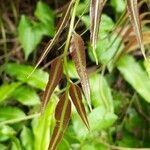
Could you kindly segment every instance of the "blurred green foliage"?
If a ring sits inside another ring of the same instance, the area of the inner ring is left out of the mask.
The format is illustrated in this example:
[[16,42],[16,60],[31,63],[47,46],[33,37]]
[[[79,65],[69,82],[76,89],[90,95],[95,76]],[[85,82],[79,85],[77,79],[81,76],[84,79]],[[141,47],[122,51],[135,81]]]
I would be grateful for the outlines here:
[[[90,125],[90,132],[88,131],[74,108],[73,109],[71,120],[63,138],[61,142],[58,146],[58,150],[67,150],[71,149],[76,150],[109,150],[113,144],[114,145],[124,147],[150,147],[149,139],[150,121],[149,114],[150,116],[150,77],[149,60],[145,61],[137,60],[129,54],[124,56],[118,61],[114,61],[115,54],[125,45],[121,43],[122,39],[115,34],[111,35],[117,20],[112,19],[108,14],[103,14],[100,26],[99,38],[96,51],[99,63],[107,67],[108,71],[103,75],[98,72],[91,73],[89,77],[91,88],[91,98],[93,109],[92,113],[88,111],[88,117]],[[25,63],[9,62],[3,65],[3,71],[9,80],[0,86],[0,150],[47,150],[52,132],[55,123],[53,114],[58,97],[57,93],[62,92],[60,86],[53,94],[52,98],[43,114],[39,114],[41,94],[45,88],[48,80],[48,73],[40,68],[34,71],[32,75],[28,78],[27,78],[34,68],[34,65],[27,65],[27,61],[31,53],[37,49],[37,47],[45,36],[52,37],[55,35],[55,12],[45,2],[38,1],[34,13],[34,20],[25,15],[21,15],[18,26],[18,38],[23,49]],[[88,5],[87,0],[80,2],[77,12],[77,16],[80,16],[84,12],[83,16],[81,18],[82,25],[88,30],[90,25],[88,11]],[[114,9],[114,14],[115,18],[125,10],[125,2],[122,0],[113,0],[107,3]],[[69,77],[77,82],[79,78],[72,60],[68,59],[67,65]],[[91,48],[88,39],[85,44],[88,52],[88,61],[90,65],[95,61],[91,52]],[[122,86],[119,84],[125,84]]]

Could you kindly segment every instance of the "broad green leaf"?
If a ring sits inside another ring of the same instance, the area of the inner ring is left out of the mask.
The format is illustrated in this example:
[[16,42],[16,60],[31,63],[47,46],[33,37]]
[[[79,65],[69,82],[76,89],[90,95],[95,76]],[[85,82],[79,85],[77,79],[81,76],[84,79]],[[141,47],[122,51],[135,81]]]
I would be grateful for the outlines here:
[[35,90],[27,86],[21,86],[15,90],[12,95],[12,97],[20,102],[21,104],[29,106],[39,105],[40,103],[40,99]]
[[74,84],[71,84],[70,88],[69,89],[69,93],[73,103],[74,104],[76,109],[82,120],[88,129],[91,127],[89,127],[89,123],[87,117],[87,116],[84,105],[82,99],[81,91],[80,87]]
[[112,126],[115,121],[116,121],[117,117],[114,113],[108,112],[107,111],[104,106],[100,106],[96,108],[90,113],[89,112],[88,118],[90,126],[90,132],[91,130],[90,134],[89,131],[84,127],[82,121],[78,119],[77,114],[74,114],[73,117],[73,126],[76,134],[79,139],[82,140],[86,138],[92,134],[93,133],[103,131],[101,130],[106,129]]
[[0,150],[7,150],[7,149],[6,145],[2,144],[0,144]]
[[149,76],[150,79],[150,58],[146,60],[145,59],[144,64],[145,68]]
[[5,72],[11,76],[16,78],[18,80],[28,84],[32,86],[43,90],[45,88],[48,81],[48,73],[47,73],[40,69],[36,69],[29,78],[27,78],[31,72],[32,72],[33,68],[32,66],[19,64],[13,63],[10,63],[6,64],[4,68]]
[[93,85],[89,88],[91,88],[91,100],[94,107],[103,106],[104,106],[111,112],[113,112],[114,108],[113,107],[113,100],[111,90],[108,84],[106,78],[99,74],[94,73],[96,74],[91,74],[89,78],[90,84],[91,85]]
[[70,48],[72,59],[75,64],[76,69],[81,81],[82,88],[84,92],[87,102],[87,105],[88,103],[90,109],[91,109],[90,94],[90,89],[88,77],[86,69],[86,60],[85,51],[84,42],[80,35],[79,35],[75,33],[72,37],[71,41]]
[[95,145],[94,147],[93,143],[89,143],[91,144],[86,144],[82,146],[81,150],[96,150]]
[[22,149],[19,139],[15,138],[17,137],[12,137],[12,143],[11,150],[22,150]]
[[137,40],[140,48],[141,48],[142,53],[144,57],[145,58],[146,58],[145,53],[144,45],[143,42],[143,38],[141,26],[141,22],[139,14],[138,1],[136,0],[127,0],[127,5],[130,21],[136,35]]
[[90,3],[91,1],[90,8],[90,35],[91,33],[90,39],[93,51],[92,49],[92,52],[93,54],[97,64],[98,64],[98,62],[97,55],[95,51],[96,51],[96,47],[98,46],[96,46],[98,38],[99,30],[99,28],[101,20],[102,11],[104,6],[105,6],[106,0],[91,0]]
[[68,125],[70,119],[71,113],[71,103],[68,97],[67,93],[64,93],[60,98],[59,102],[58,102],[55,110],[55,114],[56,124],[54,129],[53,132],[50,142],[49,146],[49,150],[55,150],[58,144],[61,140],[66,128]]
[[37,4],[36,8],[35,13],[34,13],[36,17],[40,20],[48,31],[47,31],[51,37],[52,35],[53,37],[55,29],[54,26],[54,14],[53,10],[49,8],[49,6],[45,3],[41,1],[40,0]]
[[54,111],[55,106],[54,101],[58,100],[55,98],[57,97],[52,97],[47,106],[43,113],[39,117],[34,120],[33,124],[34,140],[35,138],[34,143],[34,149],[37,150],[47,150],[49,145],[50,137],[51,124],[52,120],[52,115]]
[[0,126],[0,141],[5,141],[9,139],[11,137],[15,135],[16,135],[16,131],[11,127],[7,125],[2,125],[4,126]]
[[117,66],[117,67],[125,79],[144,99],[148,102],[150,102],[150,82],[149,78],[147,74],[143,69],[138,62],[134,61],[136,60],[131,56],[127,55],[123,57],[118,61]]
[[43,97],[42,104],[42,111],[44,110],[48,102],[49,101],[52,94],[56,87],[59,83],[59,82],[61,79],[63,74],[63,70],[62,59],[58,57],[59,58],[57,58],[52,62],[49,76],[49,80],[46,87]]
[[36,22],[29,20],[26,16],[22,15],[19,23],[18,30],[18,37],[21,44],[23,48],[25,56],[25,59],[27,59],[30,54],[36,47],[41,41],[44,35],[51,36],[55,35],[54,34],[54,15],[52,10],[44,3],[40,1],[37,4],[36,10],[35,11],[35,15],[39,20],[41,22]]
[[25,56],[26,61],[28,57],[32,51],[36,48],[37,44],[39,44],[39,42],[40,42],[42,38],[42,34],[43,34],[36,26],[34,27],[31,23],[31,22],[26,16],[22,15],[19,23],[18,30],[18,37],[21,44],[23,48]]
[[20,109],[16,107],[6,106],[4,107],[0,107],[0,120],[1,122],[6,120],[15,119],[24,118],[25,117],[25,113]]
[[125,10],[126,4],[124,0],[111,0],[110,2],[112,7],[114,8],[116,12],[121,13]]
[[98,130],[99,131],[103,129],[107,129],[108,127],[112,126],[115,121],[116,121],[117,117],[114,113],[108,112],[107,111],[103,106],[102,106],[95,108],[89,115],[89,119],[91,130],[96,131]]
[[25,126],[24,126],[22,131],[20,135],[21,142],[24,149],[25,150],[33,150],[33,141],[34,137],[32,132],[31,129],[30,129]]
[[0,87],[0,102],[1,102],[9,98],[10,98],[10,97],[12,94],[17,88],[20,84],[21,83],[15,82],[14,83],[8,84],[4,84],[1,86]]

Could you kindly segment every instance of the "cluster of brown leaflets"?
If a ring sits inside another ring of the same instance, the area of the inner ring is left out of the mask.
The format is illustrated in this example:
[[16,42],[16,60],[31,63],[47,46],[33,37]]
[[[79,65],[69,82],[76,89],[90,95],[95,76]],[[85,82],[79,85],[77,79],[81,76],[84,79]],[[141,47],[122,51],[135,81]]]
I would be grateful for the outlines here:
[[[55,110],[55,115],[56,123],[51,139],[49,146],[49,150],[55,150],[57,145],[61,140],[65,130],[69,122],[71,115],[71,103],[69,99],[69,95],[67,94],[70,94],[71,99],[77,111],[83,122],[89,130],[89,125],[87,115],[82,100],[82,96],[80,87],[72,83],[71,84],[69,88],[69,93],[66,91],[60,98]],[[80,35],[76,33],[74,33],[71,40],[70,45],[70,49],[73,62],[74,61],[76,69],[80,79],[82,88],[88,104],[90,109],[92,109],[91,107],[90,96],[90,90],[87,72],[86,69],[86,60],[84,42]],[[93,48],[93,53],[95,57],[96,61],[97,60],[96,51],[95,53],[96,48],[96,44],[98,37],[99,28],[100,20],[103,8],[106,2],[106,0],[91,0],[90,12],[91,22],[91,41]],[[43,99],[43,108],[45,108],[54,90],[59,83],[61,79],[63,72],[62,59],[59,57],[52,62],[51,67],[48,84],[47,84]],[[142,33],[138,11],[138,7],[137,0],[127,0],[128,10],[128,11],[130,15],[130,20],[136,34],[136,38],[140,46],[144,56],[145,56],[144,50]],[[37,67],[44,58],[55,43],[65,26],[67,21],[70,16],[71,9],[74,1],[73,1],[68,5],[68,9],[65,12],[65,13],[58,26],[58,31],[55,36],[52,40],[48,45],[45,50],[38,62],[36,66]],[[148,38],[149,34],[144,34],[144,37]],[[127,32],[131,32],[130,28]]]
[[[59,101],[57,105],[55,110],[55,114],[56,124],[51,138],[49,146],[49,150],[55,150],[58,144],[61,140],[67,126],[69,122],[71,115],[71,103],[68,97],[69,97],[67,93],[67,92],[61,96]],[[89,130],[89,125],[86,112],[82,100],[81,90],[80,87],[72,83],[69,89],[69,93],[72,101],[79,115],[86,126]]]

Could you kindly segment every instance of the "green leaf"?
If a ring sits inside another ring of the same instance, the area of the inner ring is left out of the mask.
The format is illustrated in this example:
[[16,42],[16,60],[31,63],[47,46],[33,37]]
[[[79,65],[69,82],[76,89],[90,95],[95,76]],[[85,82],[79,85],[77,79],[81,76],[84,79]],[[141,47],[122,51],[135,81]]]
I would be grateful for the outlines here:
[[148,102],[150,102],[150,81],[148,76],[141,66],[140,65],[140,64],[136,62],[134,58],[131,56],[127,55],[123,57],[118,61],[117,66],[117,67],[125,79],[144,99]]
[[67,140],[63,138],[61,142],[58,144],[57,149],[58,150],[69,150],[70,148],[70,146]]
[[47,34],[48,32],[50,36],[53,36],[54,34],[55,29],[54,26],[54,14],[52,10],[52,9],[49,8],[48,5],[41,1],[40,0],[37,4],[36,8],[35,13],[34,13],[37,18],[41,21],[47,30]]
[[20,84],[21,83],[13,82],[15,83],[8,84],[4,84],[1,86],[0,87],[0,102],[1,102],[9,98],[16,89]]
[[125,10],[126,4],[124,0],[111,0],[110,3],[111,1],[111,5],[115,10],[116,12],[121,13]]
[[21,104],[29,106],[38,105],[40,104],[40,99],[36,92],[35,91],[35,90],[27,86],[20,86],[20,87],[16,89],[13,93],[12,97],[20,102]]
[[[88,0],[84,0],[84,2],[79,3],[78,7],[77,8],[76,15],[80,17],[82,15],[88,12],[89,10],[89,1]],[[84,13],[83,14],[83,12],[84,12]]]
[[84,126],[81,120],[79,120],[78,116],[74,112],[73,117],[73,126],[76,134],[79,139],[82,140],[87,137],[91,135],[91,133],[98,132],[103,131],[101,130],[106,129],[112,126],[115,121],[116,121],[117,117],[114,113],[108,112],[107,111],[104,106],[100,106],[96,108],[90,113],[89,112],[88,118],[90,126],[90,130],[93,131],[89,133],[89,131],[85,128],[84,127]]
[[116,121],[117,117],[114,113],[107,112],[107,110],[102,106],[96,108],[89,114],[89,118],[90,126],[91,130],[99,131],[103,129],[107,129],[108,127],[112,126],[115,121]]
[[[110,150],[110,149],[103,145],[99,143],[94,143],[94,140],[93,143],[89,143],[89,141],[87,141],[81,148],[81,150]],[[95,139],[95,141],[96,141],[96,140]]]
[[16,134],[16,132],[12,127],[5,125],[1,126],[0,127],[0,141],[4,141],[8,140],[8,139]]
[[[121,41],[121,38],[118,37],[117,34],[112,34],[114,35],[110,36],[109,35],[105,33],[101,33],[104,35],[101,35],[105,37],[103,38],[98,40],[96,52],[97,54],[99,63],[101,63],[105,65],[109,65],[113,59],[118,50],[123,47],[123,44],[120,45]],[[91,48],[89,45],[88,51],[89,57],[90,55],[91,60],[95,62],[95,60],[92,53],[91,52]]]
[[91,87],[91,96],[92,104],[95,106],[93,107],[104,106],[110,110],[110,112],[113,112],[114,108],[113,107],[113,100],[111,90],[105,78],[106,77],[101,76],[103,75],[98,74],[94,73],[96,74],[92,74],[89,78]]
[[13,137],[12,140],[12,145],[11,150],[22,150],[21,145],[19,139],[18,139],[15,137]]
[[30,129],[25,126],[24,126],[20,136],[22,145],[23,145],[24,150],[33,150],[33,139],[34,137],[32,132],[31,129]]
[[148,59],[144,61],[144,65],[147,72],[149,76],[150,79],[150,58],[148,58]]
[[32,66],[19,64],[13,63],[10,63],[6,64],[4,68],[5,72],[11,76],[16,78],[18,80],[28,84],[32,86],[43,90],[43,88],[44,90],[48,81],[48,73],[45,72],[40,69],[36,69],[33,73],[29,78],[27,78],[30,73],[32,72],[33,68]]
[[[100,26],[99,37],[97,41],[97,46],[96,51],[98,62],[108,66],[109,71],[111,71],[113,67],[113,60],[115,55],[118,49],[119,51],[123,46],[124,45],[119,43],[121,43],[121,38],[116,34],[110,35],[110,33],[112,30],[114,26],[114,23],[110,17],[104,14],[103,13],[101,20]],[[90,44],[89,44],[88,48],[88,52],[90,59],[94,62],[96,62],[94,55],[93,57],[92,48]],[[86,26],[88,28],[90,24],[89,23],[89,17],[87,16],[83,16],[82,19],[83,22]]]
[[0,150],[7,150],[7,148],[4,144],[0,144]]
[[21,110],[18,108],[16,107],[6,106],[4,107],[0,107],[0,121],[3,121],[13,119],[17,119],[25,117],[25,113]]
[[19,23],[18,30],[18,37],[21,44],[23,48],[25,56],[26,61],[30,53],[34,50],[41,40],[42,39],[42,35],[43,33],[35,26],[34,28],[33,25],[32,26],[31,22],[26,16],[22,15]]
[[44,3],[40,1],[37,4],[36,10],[35,11],[35,15],[39,20],[41,22],[35,22],[31,20],[29,20],[26,16],[22,15],[19,23],[18,30],[18,37],[21,44],[23,48],[25,56],[26,61],[28,57],[33,51],[36,47],[41,41],[44,35],[51,36],[55,35],[54,34],[55,29],[54,28],[54,14],[52,10]]
[[34,149],[37,150],[47,150],[49,145],[50,137],[51,123],[52,119],[52,115],[54,111],[54,104],[53,100],[57,101],[56,97],[52,97],[52,98],[51,102],[50,100],[43,114],[40,116],[35,120],[33,120],[37,122],[33,122],[33,130],[35,139],[34,142]]

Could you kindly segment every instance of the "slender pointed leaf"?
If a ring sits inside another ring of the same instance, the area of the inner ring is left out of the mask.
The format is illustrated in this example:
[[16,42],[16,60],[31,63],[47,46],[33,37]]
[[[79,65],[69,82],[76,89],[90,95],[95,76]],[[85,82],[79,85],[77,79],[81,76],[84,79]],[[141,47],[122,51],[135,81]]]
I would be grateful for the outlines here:
[[18,80],[24,83],[26,83],[32,86],[43,90],[46,86],[46,84],[48,80],[48,73],[43,71],[42,69],[38,69],[29,77],[31,78],[27,78],[30,73],[33,69],[33,67],[28,65],[19,64],[15,63],[8,63],[4,66],[4,70],[9,76],[14,77]]
[[24,126],[21,132],[20,137],[21,142],[24,149],[25,150],[33,150],[33,139],[34,137],[31,129],[25,126]]
[[[62,24],[64,29],[65,28],[69,20],[69,17],[70,17],[70,11],[71,11],[71,8],[72,8],[71,5],[73,4],[69,2],[69,3],[68,3],[65,5],[64,12],[62,14],[61,18],[59,20],[58,24],[57,24],[56,29],[57,29],[57,32]],[[63,19],[66,18],[66,20]],[[71,5],[70,5],[71,4]]]
[[44,109],[48,102],[54,90],[58,84],[61,79],[63,72],[62,59],[58,57],[59,58],[57,58],[52,62],[50,71],[49,80],[46,87],[43,98],[43,103],[42,107],[44,107],[41,109]]
[[26,116],[24,112],[20,109],[16,107],[12,106],[14,107],[8,106],[4,106],[6,107],[0,107],[0,122],[3,121],[7,120],[14,119],[22,118]]
[[83,90],[87,100],[87,102],[90,108],[91,108],[90,95],[90,90],[88,77],[86,69],[86,60],[85,51],[84,42],[80,35],[79,35],[75,33],[72,38],[71,43],[70,49],[71,51],[72,58],[75,64],[78,74],[80,78]]
[[56,107],[55,113],[56,125],[53,132],[53,135],[52,135],[49,147],[49,150],[55,150],[57,145],[61,140],[65,130],[67,126],[70,119],[71,111],[71,103],[69,99],[68,98],[67,94],[66,93],[62,95],[59,102],[58,103]]
[[101,18],[102,11],[104,6],[106,2],[106,0],[91,0],[90,9],[90,25],[91,23],[90,27],[91,37],[90,37],[93,49],[93,54],[95,58],[97,64],[98,64],[98,60],[96,54],[96,45],[98,37],[99,29],[100,22]]
[[39,105],[40,103],[40,99],[38,95],[35,90],[27,86],[21,86],[15,90],[12,94],[11,96],[16,100],[20,102],[21,104],[29,106]]
[[17,82],[14,82],[10,84],[4,84],[1,86],[0,87],[0,102],[1,102],[11,97],[11,96],[16,89],[21,83]]
[[127,0],[127,6],[130,19],[130,21],[134,30],[134,31],[136,35],[137,40],[142,52],[144,57],[146,58],[145,53],[143,42],[143,38],[142,33],[140,19],[138,9],[138,1],[136,0]]
[[71,98],[77,110],[77,111],[81,118],[84,123],[89,130],[89,125],[86,112],[84,106],[83,101],[82,103],[82,99],[81,90],[79,86],[72,84],[71,83],[70,90],[69,88]]
[[71,10],[74,3],[74,1],[70,1],[72,2],[70,3],[66,12],[64,16],[63,17],[62,21],[60,21],[61,23],[61,25],[59,25],[60,23],[58,25],[58,30],[55,35],[53,39],[48,42],[42,54],[34,68],[31,73],[31,75],[34,71],[39,65],[43,60],[54,45],[58,39],[59,37],[66,25],[66,23],[68,20],[69,19]]

